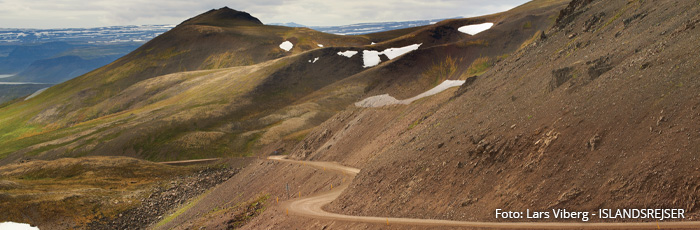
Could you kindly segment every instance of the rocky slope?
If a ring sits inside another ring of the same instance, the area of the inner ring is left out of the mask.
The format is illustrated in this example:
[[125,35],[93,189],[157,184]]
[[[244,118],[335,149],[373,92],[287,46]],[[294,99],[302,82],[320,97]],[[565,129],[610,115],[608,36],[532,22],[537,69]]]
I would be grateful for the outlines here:
[[670,207],[687,209],[689,220],[697,218],[698,174],[696,163],[700,146],[696,140],[700,139],[698,79],[697,55],[692,54],[699,48],[697,28],[700,5],[694,2],[603,1],[573,1],[558,16],[554,25],[539,37],[486,72],[441,100],[375,109],[350,109],[337,115],[314,130],[291,154],[300,159],[335,161],[362,168],[361,172],[340,198],[327,207],[329,211],[357,215],[496,221],[492,210],[545,210],[553,208],[594,211],[600,208],[653,208]]

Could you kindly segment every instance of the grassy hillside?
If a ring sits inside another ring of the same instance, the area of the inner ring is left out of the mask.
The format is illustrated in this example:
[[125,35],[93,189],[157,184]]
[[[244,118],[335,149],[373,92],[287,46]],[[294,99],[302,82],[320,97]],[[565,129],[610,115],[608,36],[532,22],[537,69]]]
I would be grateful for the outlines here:
[[[0,162],[11,162],[27,158],[51,159],[66,156],[103,155],[121,155],[156,160],[201,158],[215,156],[242,156],[289,148],[304,137],[309,130],[362,97],[382,92],[388,92],[399,97],[407,97],[430,88],[446,79],[464,79],[483,72],[536,34],[553,23],[552,7],[534,8],[524,14],[520,10],[470,19],[450,20],[429,26],[358,36],[342,36],[325,34],[308,29],[261,25],[253,16],[226,8],[211,11],[186,21],[168,32],[154,39],[130,54],[104,67],[49,89],[31,100],[14,103],[0,108]],[[362,51],[404,46],[423,42],[420,49],[372,68],[362,68]],[[496,22],[495,28],[472,37],[457,31],[458,27],[485,21]],[[288,40],[295,45],[289,52],[282,50],[278,45]],[[348,50],[359,51],[359,55],[348,58],[336,54]],[[370,41],[379,42],[369,46]]]
[[[67,145],[64,140],[74,141],[80,135],[83,140],[85,133],[110,127],[115,122],[131,119],[125,109],[134,108],[134,103],[141,102],[138,106],[155,102],[170,96],[157,91],[167,89],[170,85],[161,86],[149,92],[141,91],[142,94],[128,95],[140,87],[134,84],[165,74],[190,70],[218,69],[235,66],[245,66],[300,53],[307,50],[318,49],[317,44],[332,45],[357,45],[370,43],[368,39],[363,37],[347,37],[325,34],[307,29],[270,26],[247,22],[243,23],[230,23],[223,25],[210,25],[206,23],[207,17],[198,16],[156,38],[130,54],[108,65],[77,78],[51,88],[32,100],[19,102],[0,108],[0,142],[3,147],[2,156],[33,145],[63,138],[59,143],[47,144],[25,152],[30,157],[45,150]],[[208,102],[195,103],[188,105],[190,109],[206,105],[234,103],[229,108],[235,107],[237,102],[232,102],[233,95],[241,96],[249,89],[231,85],[239,91],[218,88],[229,91],[228,97],[212,98],[195,93],[188,95]],[[224,11],[225,20],[236,21],[244,20],[235,17],[240,13],[226,8],[202,14],[206,15]],[[292,41],[296,46],[289,52],[280,49],[279,44],[286,40]],[[90,154],[117,154],[140,151],[119,147],[118,151],[114,151]],[[275,71],[273,68],[262,74],[260,70],[255,77],[260,77]],[[151,105],[155,107],[139,108],[141,111],[150,111],[158,105]],[[192,76],[201,76],[206,73],[182,74]],[[182,129],[182,127],[170,127],[171,131]],[[182,81],[193,77],[182,77],[176,81]],[[286,63],[277,63],[274,68],[278,68]],[[170,99],[169,103],[182,103]],[[273,64],[264,64],[265,68]],[[160,102],[160,107],[167,102]],[[157,127],[170,125],[154,125]],[[217,109],[227,110],[227,107]]]

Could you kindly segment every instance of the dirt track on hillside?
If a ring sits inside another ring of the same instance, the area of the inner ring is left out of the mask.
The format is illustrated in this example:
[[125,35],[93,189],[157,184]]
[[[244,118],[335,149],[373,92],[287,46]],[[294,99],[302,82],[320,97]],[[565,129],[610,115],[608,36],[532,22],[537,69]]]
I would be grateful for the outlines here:
[[[565,223],[549,222],[545,223],[531,222],[487,222],[461,221],[426,219],[402,218],[359,216],[354,216],[331,213],[323,210],[322,207],[336,199],[348,186],[351,180],[344,180],[342,185],[330,191],[318,193],[302,199],[295,200],[285,205],[290,214],[319,219],[384,224],[396,224],[418,226],[474,227],[481,228],[514,229],[695,229],[700,228],[700,221],[670,222],[648,222],[626,223]],[[361,171],[359,169],[348,167],[332,162],[323,162],[301,161],[284,159],[284,156],[272,156],[267,159],[279,161],[302,164],[314,167],[341,173],[351,179]]]

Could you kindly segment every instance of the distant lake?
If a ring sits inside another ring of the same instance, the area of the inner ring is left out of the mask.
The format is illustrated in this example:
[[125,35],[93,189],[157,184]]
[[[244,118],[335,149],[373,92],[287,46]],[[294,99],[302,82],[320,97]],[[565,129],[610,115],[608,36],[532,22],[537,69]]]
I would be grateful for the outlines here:
[[24,82],[0,82],[0,85],[25,85],[29,84],[27,85],[40,84],[48,84],[46,83],[40,83]]

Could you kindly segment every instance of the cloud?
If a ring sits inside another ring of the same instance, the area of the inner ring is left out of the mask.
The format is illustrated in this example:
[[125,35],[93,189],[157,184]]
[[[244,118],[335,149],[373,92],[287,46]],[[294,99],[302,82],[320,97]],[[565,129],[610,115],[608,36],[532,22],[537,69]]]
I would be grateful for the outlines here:
[[476,16],[505,10],[526,2],[526,0],[439,0],[433,1],[403,0],[359,0],[355,1],[285,0],[259,0],[255,1],[243,0],[153,0],[149,1],[131,0],[0,0],[0,27],[18,28],[94,27],[99,26],[145,24],[175,24],[211,9],[220,8],[224,6],[248,12],[267,23],[278,22],[295,22],[313,26],[340,25],[365,22],[396,21],[445,18],[460,16]]

